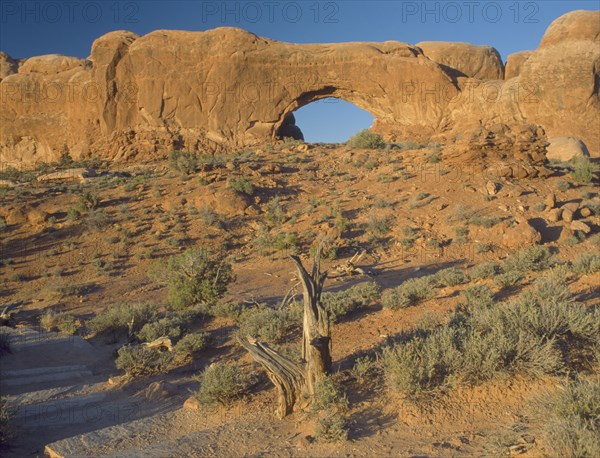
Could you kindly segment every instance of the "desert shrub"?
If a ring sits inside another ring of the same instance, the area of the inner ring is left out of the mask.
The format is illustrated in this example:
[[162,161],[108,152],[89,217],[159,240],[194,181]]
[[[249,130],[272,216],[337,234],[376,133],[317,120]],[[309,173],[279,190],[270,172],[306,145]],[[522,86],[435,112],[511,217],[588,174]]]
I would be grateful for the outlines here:
[[311,407],[311,414],[317,418],[317,423],[316,436],[318,440],[326,442],[335,442],[347,440],[348,436],[349,426],[346,418],[349,404],[346,396],[339,385],[330,377],[326,377],[318,382],[315,388],[315,393]]
[[381,135],[370,132],[368,129],[365,129],[360,131],[349,139],[346,143],[348,147],[354,148],[375,149],[382,149],[386,147],[386,144]]
[[494,263],[483,263],[475,266],[470,269],[469,275],[472,280],[477,280],[481,279],[492,278],[500,272],[500,269],[498,265]]
[[165,317],[156,321],[152,321],[144,324],[140,331],[136,334],[139,339],[144,342],[150,342],[162,337],[167,337],[176,342],[184,332],[185,328],[185,323],[178,317]]
[[143,345],[129,347],[123,347],[119,349],[117,358],[115,362],[117,369],[123,370],[128,376],[136,378],[137,377],[158,374],[167,372],[172,366],[173,360],[173,354],[170,352],[164,352],[154,348],[150,348]]
[[8,226],[6,222],[5,218],[0,216],[0,232],[6,230],[6,229]]
[[443,286],[456,286],[466,282],[468,279],[462,270],[453,267],[441,270],[435,274],[436,281]]
[[565,192],[571,187],[570,183],[564,180],[560,179],[559,179],[555,181],[556,188],[561,191],[564,192]]
[[14,411],[9,407],[5,398],[0,397],[0,446],[4,446],[8,444],[9,441],[15,437],[16,433],[14,422]]
[[196,211],[196,215],[206,226],[210,226],[219,228],[223,226],[222,225],[221,216],[216,212],[209,207],[205,206]]
[[524,274],[534,271],[541,271],[551,266],[552,262],[550,250],[544,246],[534,245],[520,250],[505,260],[501,266],[503,272],[516,272]]
[[49,310],[40,317],[40,326],[47,331],[59,331],[68,334],[75,334],[79,326],[78,320],[70,312],[56,312],[52,310]]
[[386,376],[392,387],[415,399],[440,389],[460,383],[477,384],[506,373],[513,374],[520,373],[534,378],[594,365],[600,338],[600,314],[575,301],[564,283],[564,272],[559,269],[539,278],[532,289],[522,294],[517,300],[499,306],[493,303],[483,307],[472,303],[452,315],[448,325],[426,330],[418,329],[394,346],[385,348],[383,352],[383,359]]
[[80,211],[76,208],[74,207],[70,207],[67,211],[67,219],[70,221],[74,221],[78,220],[81,216],[81,215]]
[[382,295],[382,302],[383,306],[394,310],[410,306],[432,297],[435,293],[433,289],[435,282],[435,276],[426,276],[420,278],[410,279],[404,282],[398,287],[384,291]]
[[372,214],[368,216],[366,223],[366,228],[369,233],[382,236],[388,234],[390,231],[390,223],[389,218]]
[[174,350],[176,353],[188,356],[192,356],[196,353],[203,351],[211,345],[213,341],[212,336],[206,332],[202,332],[198,333],[193,333],[187,334],[176,343]]
[[373,282],[365,282],[354,286],[344,291],[338,292],[326,292],[322,294],[321,299],[322,305],[328,312],[331,320],[335,322],[341,317],[357,310],[363,309],[371,305],[374,301],[378,300],[381,294],[381,289],[377,283]]
[[494,281],[499,287],[504,288],[514,286],[521,283],[524,277],[520,272],[514,271],[509,271],[504,273],[496,275],[494,278]]
[[503,219],[499,217],[491,217],[475,215],[469,219],[469,223],[476,226],[481,226],[487,228],[492,227],[498,223]]
[[151,320],[155,317],[155,313],[154,308],[146,304],[111,304],[108,308],[91,319],[86,324],[89,330],[97,334],[107,334],[112,333],[115,338],[119,334],[127,333],[131,328],[131,332],[134,332],[142,327],[147,322]]
[[272,227],[276,227],[280,226],[285,223],[288,219],[285,209],[282,204],[280,198],[276,197],[269,201],[266,205],[266,212],[264,213],[264,217],[268,224]]
[[189,175],[196,172],[200,169],[200,162],[198,158],[195,153],[191,152],[176,151],[172,151],[169,155],[168,160],[169,167],[174,170],[184,175]]
[[239,177],[229,181],[230,187],[236,191],[243,193],[249,196],[253,195],[255,190],[251,180],[245,177]]
[[111,223],[109,216],[104,211],[100,210],[91,211],[87,216],[85,220],[86,227],[90,230],[94,230],[99,231],[107,228]]
[[462,293],[466,299],[468,307],[488,307],[492,306],[494,302],[492,290],[486,285],[479,285],[463,290]]
[[204,404],[213,404],[218,403],[226,405],[245,395],[253,383],[253,376],[244,372],[240,366],[236,365],[221,363],[213,363],[202,372],[197,379],[200,383],[200,387],[194,394],[197,400]]
[[590,274],[600,271],[600,256],[593,254],[585,253],[580,255],[579,255],[572,265],[573,272],[579,275]]
[[572,159],[573,169],[571,176],[575,181],[586,184],[591,183],[593,178],[594,166],[588,157],[580,156]]
[[353,366],[352,371],[353,376],[359,383],[363,384],[370,380],[376,373],[376,367],[375,363],[372,359],[367,356],[357,358]]
[[77,209],[81,212],[89,211],[94,209],[98,207],[100,200],[99,196],[95,192],[91,191],[84,191],[78,198]]
[[223,303],[220,302],[212,306],[211,306],[208,312],[211,316],[218,317],[227,317],[235,319],[239,319],[242,314],[247,308],[246,306],[240,303],[233,303],[229,302]]
[[385,348],[382,355],[383,364],[388,382],[394,389],[404,393],[407,397],[415,399],[424,392],[428,392],[447,384],[449,378],[454,372],[459,364],[460,355],[454,344],[455,332],[450,328],[438,328],[433,333],[422,336],[415,335],[405,342],[394,346]]
[[550,456],[573,457],[595,457],[600,456],[600,385],[597,380],[588,382],[584,381],[574,381],[552,393],[547,393],[534,402],[531,409],[534,417],[538,418],[542,425],[542,437],[545,450]]
[[269,343],[275,343],[279,341],[289,332],[295,328],[300,328],[301,324],[300,319],[288,310],[277,310],[267,307],[260,307],[262,308],[249,310],[241,315],[240,319],[239,332],[240,336],[251,336],[261,341],[265,341]]
[[168,301],[171,307],[179,309],[191,306],[195,304],[203,304],[209,307],[217,302],[226,293],[228,285],[234,278],[231,265],[221,256],[204,249],[191,248],[181,254],[170,257],[166,262],[159,262],[149,273],[156,280],[167,285],[168,293]]

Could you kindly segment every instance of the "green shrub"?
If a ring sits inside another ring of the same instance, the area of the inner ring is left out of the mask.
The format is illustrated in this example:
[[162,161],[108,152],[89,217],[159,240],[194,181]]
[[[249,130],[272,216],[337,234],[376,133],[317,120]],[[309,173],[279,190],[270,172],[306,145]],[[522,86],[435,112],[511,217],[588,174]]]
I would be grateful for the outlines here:
[[170,352],[165,352],[152,348],[142,345],[131,347],[123,347],[119,349],[117,358],[115,362],[117,369],[123,370],[127,375],[134,378],[151,375],[165,373],[172,367],[173,359],[173,354]]
[[98,207],[100,200],[99,196],[95,192],[91,191],[84,191],[80,196],[79,194],[78,200],[77,209],[82,212],[93,210]]
[[244,396],[254,382],[253,377],[242,370],[240,366],[221,363],[213,363],[202,372],[198,378],[201,386],[195,394],[196,399],[203,404],[212,404],[219,403],[225,405],[229,404],[240,397]]
[[485,285],[479,285],[463,290],[462,293],[464,295],[467,302],[467,306],[472,307],[482,307],[486,308],[491,306],[494,304],[493,293],[489,286]]
[[366,228],[369,233],[381,236],[388,234],[390,231],[390,222],[388,217],[378,216],[372,213],[367,219],[366,224]]
[[81,215],[80,211],[77,208],[71,207],[67,210],[67,219],[70,221],[75,221],[79,219],[80,219]]
[[578,258],[574,261],[572,266],[573,272],[579,275],[590,274],[595,273],[600,271],[600,256],[595,254],[585,253],[578,256]]
[[382,149],[386,147],[386,144],[381,135],[370,132],[368,129],[365,129],[360,131],[349,139],[346,143],[347,146],[352,148],[375,149]]
[[505,260],[502,265],[503,272],[516,272],[524,274],[534,271],[539,271],[544,270],[551,266],[552,262],[550,250],[544,246],[534,245],[520,250]]
[[229,181],[230,187],[236,191],[243,193],[249,196],[254,195],[255,190],[253,184],[248,178],[244,177],[239,177]]
[[327,310],[332,321],[337,321],[342,317],[352,312],[366,308],[379,299],[381,295],[381,289],[377,283],[373,282],[365,282],[354,286],[344,291],[338,292],[326,292],[322,294],[321,299],[323,307]]
[[353,376],[359,383],[364,384],[370,380],[376,373],[376,368],[375,363],[367,356],[357,358],[353,366],[352,371]]
[[146,323],[136,335],[142,342],[150,342],[162,337],[167,337],[176,342],[184,332],[185,324],[182,320],[177,317],[166,317],[158,320]]
[[331,377],[326,377],[317,383],[315,389],[315,393],[311,407],[311,414],[317,418],[317,423],[316,436],[318,440],[326,442],[335,442],[347,440],[348,436],[349,426],[346,418],[349,406],[348,400],[341,388]]
[[462,270],[453,267],[441,270],[435,274],[436,281],[443,286],[456,286],[466,282],[468,280],[466,276]]
[[6,222],[5,218],[0,216],[0,232],[6,230],[6,229],[8,226]]
[[243,336],[252,336],[260,341],[264,341],[270,343],[276,343],[294,328],[300,329],[301,323],[299,316],[295,316],[288,310],[277,310],[267,307],[262,307],[258,309],[249,310],[241,315],[239,333]]
[[505,273],[499,274],[494,277],[494,281],[500,288],[505,288],[517,285],[521,283],[524,277],[520,272],[516,271],[510,271]]
[[582,381],[572,382],[552,393],[547,393],[533,404],[532,409],[533,416],[539,420],[542,427],[542,436],[545,451],[551,456],[572,457],[600,457],[600,385],[597,380],[588,382]]
[[493,263],[482,263],[471,268],[469,275],[472,280],[477,280],[481,279],[492,278],[500,272],[500,268],[497,264]]
[[228,285],[234,278],[231,265],[221,256],[204,249],[191,248],[181,254],[170,257],[166,262],[159,262],[149,273],[155,280],[167,285],[168,291],[168,301],[171,307],[178,309],[189,307],[196,304],[203,304],[208,307],[215,304],[226,293]]
[[47,331],[60,331],[60,332],[72,335],[76,333],[79,326],[78,320],[69,312],[56,312],[52,310],[49,310],[43,314],[40,319],[40,326]]
[[213,342],[212,336],[206,332],[202,332],[198,333],[193,333],[187,334],[177,342],[174,348],[174,352],[187,356],[192,356],[196,353],[198,353],[208,348]]
[[411,279],[405,281],[398,287],[384,291],[382,297],[382,303],[384,307],[394,310],[414,305],[435,295],[433,287],[435,283],[435,276],[432,275],[419,278]]
[[85,224],[89,230],[94,230],[99,231],[107,228],[112,223],[109,217],[104,211],[100,210],[96,210],[89,213],[85,220]]
[[112,333],[115,338],[120,334],[126,333],[131,329],[132,333],[144,326],[145,323],[155,318],[155,313],[154,308],[146,304],[111,304],[108,308],[103,311],[87,322],[88,329],[94,333],[99,334],[105,334]]
[[386,376],[391,386],[415,399],[443,388],[459,384],[477,384],[494,378],[506,373],[513,374],[518,373],[533,377],[540,377],[546,374],[558,374],[584,366],[593,367],[600,343],[600,313],[576,302],[564,283],[564,269],[557,269],[538,279],[531,290],[527,291],[514,301],[500,305],[485,299],[482,308],[479,299],[485,291],[472,294],[466,309],[453,314],[448,325],[425,330],[419,329],[404,337],[397,345],[383,349],[383,359]]
[[169,154],[168,161],[169,167],[174,170],[184,175],[189,175],[196,172],[200,169],[200,162],[198,158],[195,153],[191,152],[174,151]]
[[571,177],[576,181],[581,183],[588,184],[592,182],[593,177],[593,173],[595,169],[594,164],[587,157],[581,156],[573,159],[572,158],[573,170],[571,173]]
[[285,223],[289,219],[279,197],[275,197],[269,201],[266,205],[266,212],[264,213],[264,217],[268,224],[272,227],[278,227]]
[[560,179],[557,179],[555,183],[557,189],[563,192],[565,192],[571,187],[570,183],[564,180]]

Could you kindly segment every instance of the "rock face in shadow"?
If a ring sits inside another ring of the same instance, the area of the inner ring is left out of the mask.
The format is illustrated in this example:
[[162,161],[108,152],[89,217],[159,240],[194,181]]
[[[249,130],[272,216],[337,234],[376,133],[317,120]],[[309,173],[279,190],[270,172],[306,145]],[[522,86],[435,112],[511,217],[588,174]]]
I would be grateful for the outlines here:
[[599,94],[600,78],[600,12],[576,11],[557,19],[548,30],[539,47],[506,80],[501,60],[493,48],[457,43],[422,43],[418,46],[398,42],[321,44],[290,44],[263,38],[239,29],[225,27],[203,32],[157,30],[142,37],[127,31],[114,31],[95,40],[88,60],[56,55],[34,57],[19,62],[4,53],[0,54],[2,109],[0,113],[0,161],[19,165],[56,160],[66,144],[75,158],[97,155],[111,160],[161,158],[174,149],[214,151],[224,147],[257,145],[269,141],[291,125],[290,116],[298,108],[321,98],[341,97],[376,116],[374,128],[391,140],[444,141],[481,136],[481,130],[502,123],[515,133],[536,124],[550,136],[581,137],[594,157],[600,153],[600,131],[589,126],[596,125],[600,110]]

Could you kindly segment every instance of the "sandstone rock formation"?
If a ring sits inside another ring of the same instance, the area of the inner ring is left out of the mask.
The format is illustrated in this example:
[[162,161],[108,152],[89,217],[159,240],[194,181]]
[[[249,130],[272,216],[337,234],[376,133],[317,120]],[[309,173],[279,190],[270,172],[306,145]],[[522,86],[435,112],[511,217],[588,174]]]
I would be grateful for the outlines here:
[[519,76],[524,63],[530,58],[534,51],[522,51],[520,52],[514,53],[508,56],[506,65],[505,70],[505,79],[508,80],[515,77]]
[[[373,129],[386,135],[389,139],[455,142],[456,149],[477,144],[488,154],[494,148],[509,161],[543,157],[543,131],[550,136],[574,136],[583,139],[594,156],[600,154],[600,130],[596,128],[600,111],[599,90],[600,68],[600,12],[576,11],[559,18],[548,30],[540,46],[527,60],[510,70],[511,80],[502,80],[502,62],[493,48],[456,43],[422,43],[418,46],[389,41],[382,43],[292,44],[262,38],[239,29],[225,27],[203,32],[192,32],[159,30],[141,37],[128,31],[114,31],[95,40],[88,60],[55,55],[33,57],[20,62],[0,53],[1,100],[0,121],[0,161],[19,166],[57,159],[66,143],[75,158],[95,155],[114,160],[163,157],[174,149],[214,151],[224,147],[257,145],[269,141],[289,129],[300,135],[290,116],[296,109],[324,97],[340,97],[372,113],[376,119]],[[499,151],[502,144],[511,146],[506,152]]]
[[458,70],[458,75],[485,80],[499,80],[504,79],[504,65],[500,56],[497,50],[490,46],[477,46],[467,43],[455,42],[421,42],[416,45],[429,58],[440,65],[445,66],[447,71]]

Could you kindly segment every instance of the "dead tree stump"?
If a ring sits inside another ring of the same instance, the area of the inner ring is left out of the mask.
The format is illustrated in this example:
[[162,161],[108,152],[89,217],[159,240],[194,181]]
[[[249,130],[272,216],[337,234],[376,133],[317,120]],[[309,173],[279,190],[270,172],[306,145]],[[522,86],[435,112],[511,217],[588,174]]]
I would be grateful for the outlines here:
[[328,273],[320,271],[320,248],[314,257],[312,272],[308,273],[297,256],[291,257],[296,266],[303,289],[303,327],[302,358],[303,362],[299,364],[285,357],[264,343],[259,342],[251,336],[239,337],[239,342],[266,371],[269,378],[276,387],[278,399],[277,414],[282,418],[293,412],[295,408],[301,409],[310,404],[315,392],[316,383],[330,373],[332,364],[331,355],[331,334],[329,316],[326,310],[322,307],[320,297]]

